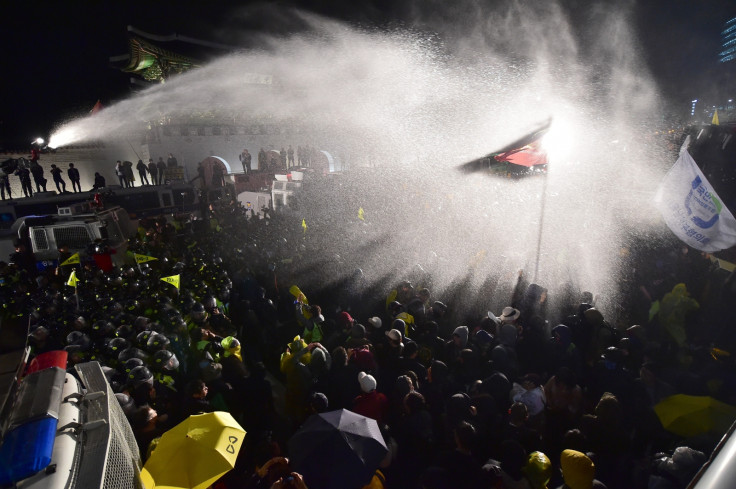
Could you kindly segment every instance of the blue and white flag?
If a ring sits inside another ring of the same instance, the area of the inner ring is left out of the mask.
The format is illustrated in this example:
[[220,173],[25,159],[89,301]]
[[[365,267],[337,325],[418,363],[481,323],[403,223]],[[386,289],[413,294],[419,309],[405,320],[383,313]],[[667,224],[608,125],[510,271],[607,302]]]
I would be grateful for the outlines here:
[[669,171],[660,185],[655,199],[665,222],[674,234],[682,241],[693,248],[707,252],[713,252],[729,248],[736,245],[736,220],[730,211],[725,207],[713,188],[686,149],[682,149],[678,159]]

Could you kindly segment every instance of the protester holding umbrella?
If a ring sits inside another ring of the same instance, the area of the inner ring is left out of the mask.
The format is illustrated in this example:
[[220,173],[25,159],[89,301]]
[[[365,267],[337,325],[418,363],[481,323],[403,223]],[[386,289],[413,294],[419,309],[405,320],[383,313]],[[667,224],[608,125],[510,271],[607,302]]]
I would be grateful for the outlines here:
[[244,489],[307,489],[307,486],[302,475],[293,471],[287,458],[280,456],[272,458],[263,465],[257,469],[246,485]]
[[197,489],[205,489],[234,467],[237,456],[242,446],[245,432],[229,413],[220,411],[191,416],[163,434],[141,471],[141,478],[147,487],[161,486]]
[[[288,443],[290,464],[298,473],[303,474],[305,482],[311,487],[322,489],[359,489],[369,482],[388,450],[387,446],[375,420],[357,414],[347,410],[338,410],[319,414],[312,415],[290,439]],[[326,461],[335,461],[328,467],[324,466]]]

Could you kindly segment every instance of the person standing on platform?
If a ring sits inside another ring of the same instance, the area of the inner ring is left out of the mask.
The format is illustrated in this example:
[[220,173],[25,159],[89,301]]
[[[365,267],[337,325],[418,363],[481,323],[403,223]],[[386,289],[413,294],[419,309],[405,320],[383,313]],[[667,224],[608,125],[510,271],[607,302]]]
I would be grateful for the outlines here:
[[148,168],[147,167],[143,162],[141,159],[139,159],[136,168],[138,171],[140,177],[141,185],[150,185],[150,183],[147,177]]
[[205,173],[205,169],[201,161],[198,165],[197,169],[198,177],[200,180],[200,184],[202,189],[206,189],[207,185]]
[[67,171],[68,176],[72,184],[74,192],[81,192],[80,175],[78,169],[74,167],[74,163],[69,163],[69,168]]
[[58,192],[61,193],[66,192],[66,184],[62,177],[62,170],[55,165],[56,164],[51,164],[51,168],[50,172]]
[[293,148],[290,144],[287,151],[288,167],[294,167],[295,165],[294,154],[294,150]]
[[127,187],[131,188],[135,187],[134,181],[133,164],[129,161],[123,161],[123,168],[127,182]]
[[151,180],[153,185],[157,185],[159,184],[158,179],[158,171],[157,166],[153,159],[154,158],[149,158],[148,167],[148,171],[151,176]]
[[44,172],[43,168],[40,164],[36,162],[32,162],[30,169],[30,171],[33,176],[34,181],[36,185],[36,192],[46,191],[46,185],[47,181],[44,176]]
[[106,182],[104,177],[97,172],[95,172],[93,190],[98,190],[105,187],[106,186]]
[[267,156],[265,150],[261,148],[258,154],[258,170],[263,172],[265,168],[266,170],[267,164]]
[[169,153],[168,156],[166,164],[167,168],[174,168],[178,167],[178,163],[176,158],[174,157],[172,153]]
[[279,159],[281,168],[285,168],[288,169],[287,162],[287,154],[286,149],[282,147],[279,153],[280,161]]
[[9,181],[9,175],[2,171],[0,171],[0,194],[2,197],[2,201],[6,200],[6,192],[7,192],[9,200],[12,200],[12,195],[10,186]]
[[157,163],[158,175],[158,184],[162,186],[165,182],[166,163],[164,162],[163,157],[159,157],[159,159]]
[[40,160],[40,151],[36,148],[32,148],[31,151],[30,160],[32,164],[36,163],[37,165],[39,158]]
[[122,188],[127,188],[127,180],[122,162],[118,160],[115,167],[115,172],[119,180],[119,183]]
[[242,153],[238,156],[242,164],[243,168],[243,172],[246,174],[250,172],[251,170],[251,162],[252,158],[250,154],[247,149],[244,149]]
[[27,197],[32,197],[33,193],[32,188],[30,173],[29,169],[23,166],[21,166],[15,171],[15,175],[19,177],[24,195]]

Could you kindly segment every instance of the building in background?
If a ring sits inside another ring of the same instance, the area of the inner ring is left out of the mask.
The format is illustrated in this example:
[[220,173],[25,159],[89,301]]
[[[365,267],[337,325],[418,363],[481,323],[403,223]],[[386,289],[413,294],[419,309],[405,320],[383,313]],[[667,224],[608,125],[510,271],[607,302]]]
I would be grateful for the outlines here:
[[724,29],[721,33],[722,41],[721,46],[723,50],[719,54],[719,61],[722,63],[727,63],[736,61],[736,16],[725,23]]

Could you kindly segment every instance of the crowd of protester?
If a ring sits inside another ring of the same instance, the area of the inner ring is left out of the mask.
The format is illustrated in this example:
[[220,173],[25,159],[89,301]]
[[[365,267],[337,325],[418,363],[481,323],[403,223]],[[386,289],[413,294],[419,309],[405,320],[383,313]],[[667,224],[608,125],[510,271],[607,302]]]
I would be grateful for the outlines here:
[[[289,468],[287,440],[311,414],[344,408],[377,420],[389,451],[367,487],[408,488],[683,488],[702,465],[718,439],[708,435],[684,440],[664,430],[652,407],[673,393],[705,395],[733,403],[734,380],[730,361],[720,332],[694,328],[705,313],[722,314],[715,306],[735,297],[733,273],[724,280],[703,257],[678,249],[658,252],[633,281],[647,276],[627,300],[651,314],[638,323],[611,325],[596,305],[592,294],[580,291],[552,311],[550,292],[521,274],[507,307],[454,324],[454,301],[433,295],[430,272],[400,278],[384,291],[353,290],[343,282],[334,294],[317,293],[316,284],[301,283],[288,269],[303,251],[301,226],[288,217],[271,211],[261,220],[235,201],[212,203],[205,220],[143,219],[129,246],[129,265],[104,272],[89,261],[39,272],[31,255],[22,245],[0,269],[4,324],[29,324],[33,354],[64,348],[71,363],[99,360],[129,420],[145,461],[155,438],[190,415],[217,410],[229,411],[248,433],[235,469],[222,478],[215,487],[306,487],[310,484]],[[684,260],[697,261],[707,273],[690,276]],[[73,270],[82,287],[66,285]],[[178,286],[160,279],[178,275]],[[326,471],[340,460],[323,460]],[[150,258],[136,263],[133,253]]]

